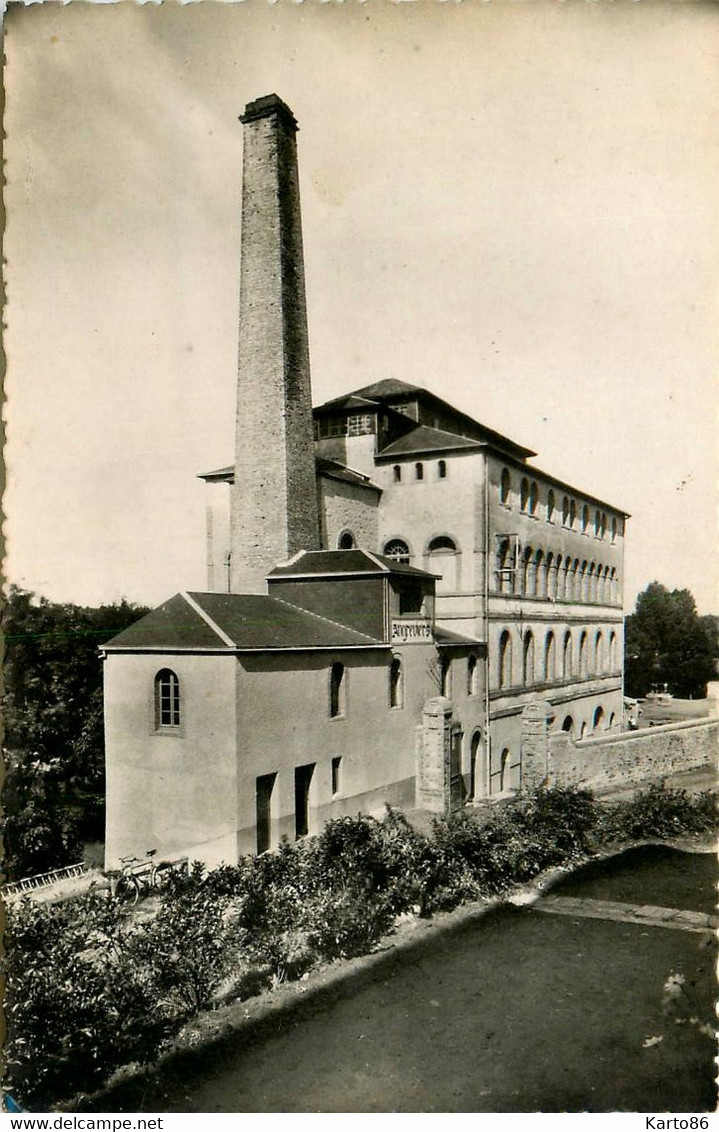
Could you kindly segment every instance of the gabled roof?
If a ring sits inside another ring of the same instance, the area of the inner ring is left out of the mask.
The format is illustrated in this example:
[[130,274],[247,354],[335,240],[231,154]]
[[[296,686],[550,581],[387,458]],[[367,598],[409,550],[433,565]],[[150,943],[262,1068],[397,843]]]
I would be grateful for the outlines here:
[[179,593],[103,645],[109,651],[262,651],[328,648],[386,647],[381,640],[278,599],[263,595],[208,593]]
[[402,455],[417,455],[430,452],[447,451],[455,451],[459,449],[471,449],[478,450],[485,447],[482,441],[476,440],[454,433],[424,425],[420,425],[385,447],[377,455],[377,459],[390,458]]
[[438,576],[371,552],[359,549],[346,550],[316,551],[302,551],[288,562],[275,566],[268,576],[268,581],[275,579],[312,576],[316,577],[365,576],[380,576],[388,574],[402,574],[434,579]]

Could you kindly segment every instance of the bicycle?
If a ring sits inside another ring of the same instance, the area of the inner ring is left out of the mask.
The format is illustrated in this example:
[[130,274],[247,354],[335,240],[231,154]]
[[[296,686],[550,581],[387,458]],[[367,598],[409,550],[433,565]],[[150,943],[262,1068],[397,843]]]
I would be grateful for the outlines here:
[[188,871],[188,857],[182,857],[172,860],[153,861],[158,850],[152,849],[147,851],[144,860],[133,855],[120,858],[122,868],[113,893],[117,898],[135,906],[139,900],[161,886],[163,875],[174,868],[183,873]]
[[147,851],[145,860],[132,855],[120,858],[122,866],[121,872],[115,887],[115,897],[133,906],[137,904],[142,896],[148,891],[157,886],[157,877],[158,867],[153,860],[157,850],[153,849]]

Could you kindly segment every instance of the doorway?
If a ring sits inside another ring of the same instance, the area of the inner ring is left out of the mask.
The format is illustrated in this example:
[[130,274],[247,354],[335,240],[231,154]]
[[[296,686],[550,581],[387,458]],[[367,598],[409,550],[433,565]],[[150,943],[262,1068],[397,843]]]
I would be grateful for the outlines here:
[[484,793],[482,786],[483,774],[482,759],[483,755],[481,730],[477,729],[472,735],[470,745],[469,788],[468,800],[472,801]]
[[267,851],[271,844],[272,796],[277,774],[273,773],[257,777],[256,782],[256,850],[258,855]]
[[306,765],[295,768],[295,840],[309,834],[309,800],[310,790],[315,764],[306,764]]

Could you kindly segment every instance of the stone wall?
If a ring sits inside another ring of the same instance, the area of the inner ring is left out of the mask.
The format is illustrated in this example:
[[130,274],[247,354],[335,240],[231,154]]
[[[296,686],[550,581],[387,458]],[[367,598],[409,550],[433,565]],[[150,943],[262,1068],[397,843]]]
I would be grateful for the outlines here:
[[584,740],[576,742],[565,732],[549,733],[544,701],[535,701],[524,709],[522,723],[522,787],[527,790],[539,785],[582,785],[598,791],[643,783],[699,767],[716,767],[719,735],[719,722],[716,718],[678,723]]
[[719,735],[719,721],[715,719],[671,724],[618,735],[589,739],[576,743],[564,732],[549,736],[549,781],[560,785],[581,782],[598,790],[641,783],[702,766],[716,766]]

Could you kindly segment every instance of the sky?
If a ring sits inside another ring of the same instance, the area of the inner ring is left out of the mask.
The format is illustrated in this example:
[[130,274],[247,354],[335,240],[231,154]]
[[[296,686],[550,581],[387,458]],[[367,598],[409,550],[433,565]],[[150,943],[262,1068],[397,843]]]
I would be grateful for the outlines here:
[[629,512],[625,566],[625,608],[651,580],[693,591],[700,612],[717,612],[717,348],[719,9],[710,3],[599,2],[383,0],[208,3],[11,5],[5,17],[5,124],[6,580],[55,600],[93,604],[122,598],[155,605],[179,589],[205,589],[204,485],[196,475],[231,462],[234,444],[242,136],[238,117],[249,100],[276,91],[297,116],[313,392],[315,403],[388,376],[425,386],[489,426],[538,452],[536,466]]

